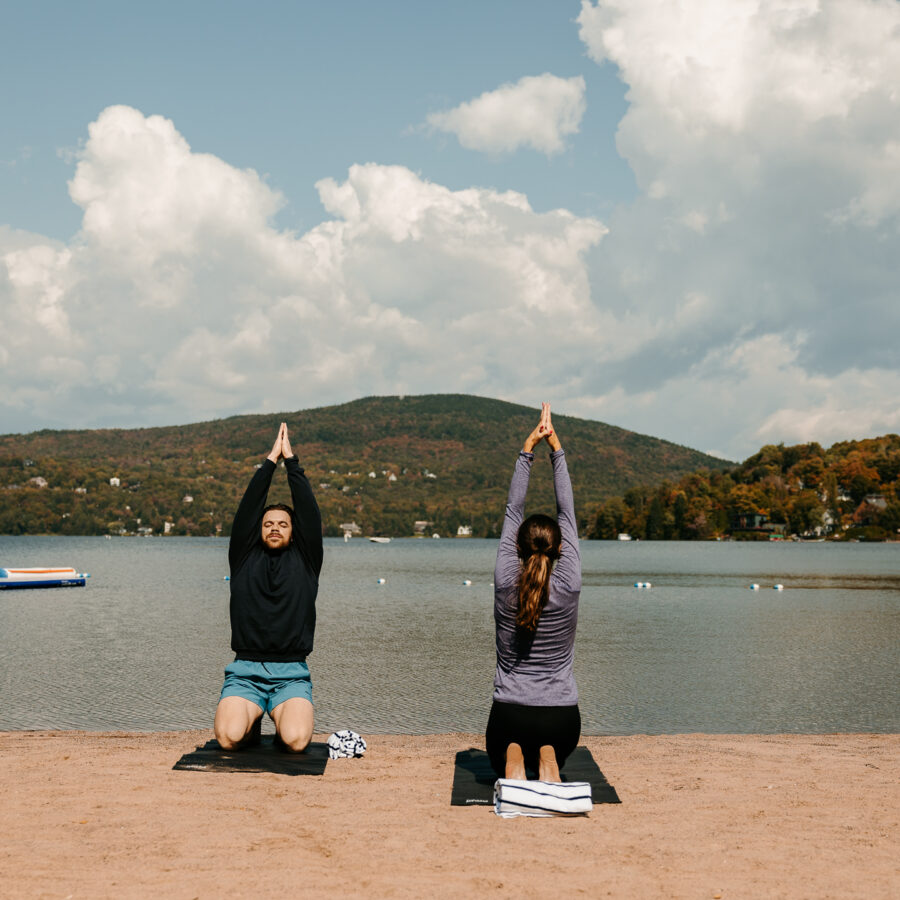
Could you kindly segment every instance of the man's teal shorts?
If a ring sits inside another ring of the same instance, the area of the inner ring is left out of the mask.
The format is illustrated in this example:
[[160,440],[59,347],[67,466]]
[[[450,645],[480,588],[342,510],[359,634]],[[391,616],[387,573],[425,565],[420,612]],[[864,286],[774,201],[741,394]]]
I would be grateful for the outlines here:
[[259,706],[264,712],[271,713],[274,708],[290,698],[303,698],[312,703],[312,684],[308,665],[304,662],[259,662],[244,660],[236,660],[225,667],[225,678],[220,699],[231,696],[243,697]]

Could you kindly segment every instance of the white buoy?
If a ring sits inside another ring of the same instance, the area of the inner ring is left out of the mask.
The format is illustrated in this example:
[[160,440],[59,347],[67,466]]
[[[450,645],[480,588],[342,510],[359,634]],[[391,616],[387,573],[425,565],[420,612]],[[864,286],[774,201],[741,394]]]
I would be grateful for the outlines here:
[[774,586],[773,584],[773,589],[777,591],[782,591],[784,588],[783,584],[775,584]]
[[653,586],[652,585],[650,582],[646,582],[645,581],[644,586],[647,589],[649,589]]
[[750,586],[750,590],[757,591],[760,587],[758,583],[752,583]]
[[376,583],[379,584],[384,584],[386,583],[386,579],[382,577],[378,578]]
[[469,586],[473,583],[468,579],[464,579],[462,583],[465,586]]

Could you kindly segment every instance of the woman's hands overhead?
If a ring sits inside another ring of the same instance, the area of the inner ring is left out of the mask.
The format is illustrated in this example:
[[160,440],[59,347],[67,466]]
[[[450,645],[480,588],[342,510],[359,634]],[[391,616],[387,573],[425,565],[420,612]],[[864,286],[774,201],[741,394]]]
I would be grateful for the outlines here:
[[546,424],[547,432],[544,437],[550,447],[552,453],[561,449],[561,444],[556,433],[551,421],[550,404],[546,403]]
[[553,451],[560,449],[561,445],[553,429],[551,418],[550,403],[542,403],[541,407],[541,416],[538,424],[525,440],[523,447],[524,452],[532,452],[534,447],[542,440],[546,440]]

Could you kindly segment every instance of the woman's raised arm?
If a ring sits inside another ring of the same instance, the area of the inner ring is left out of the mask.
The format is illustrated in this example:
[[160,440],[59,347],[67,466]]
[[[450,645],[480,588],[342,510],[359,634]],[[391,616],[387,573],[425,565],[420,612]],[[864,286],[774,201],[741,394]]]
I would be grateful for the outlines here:
[[533,447],[546,436],[549,419],[549,405],[544,402],[539,423],[525,439],[522,450],[517,458],[511,482],[499,544],[494,576],[495,586],[502,588],[514,584],[518,579],[519,565],[516,541],[518,530],[524,518],[524,506],[533,459]]
[[576,591],[581,590],[581,563],[573,494],[564,451],[552,425],[548,405],[547,414],[548,433],[546,438],[551,448],[550,458],[553,469],[554,487],[557,506],[557,518],[562,538],[561,555],[555,566],[554,574],[569,590]]

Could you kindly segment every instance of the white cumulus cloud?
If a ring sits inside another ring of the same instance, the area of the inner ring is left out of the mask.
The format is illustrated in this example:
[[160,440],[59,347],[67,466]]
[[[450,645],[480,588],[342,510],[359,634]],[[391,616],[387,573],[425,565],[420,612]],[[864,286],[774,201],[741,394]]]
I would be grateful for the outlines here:
[[[0,417],[20,429],[48,424],[164,423],[251,410],[300,408],[376,393],[455,389],[496,395],[509,389],[523,354],[540,359],[547,383],[567,379],[566,346],[586,348],[603,318],[592,307],[584,256],[606,233],[600,222],[561,211],[536,214],[523,194],[476,189],[452,191],[399,166],[355,165],[344,180],[325,179],[317,185],[329,219],[301,236],[275,229],[270,222],[282,199],[251,170],[238,170],[212,155],[194,153],[171,121],[126,107],[110,107],[91,125],[69,191],[84,211],[83,228],[68,247],[7,229],[0,232],[0,297],[4,323],[0,352],[5,362]],[[545,339],[561,352],[559,358],[540,350]]]
[[[747,457],[763,442],[846,439],[898,429],[900,310],[900,5],[892,0],[601,0],[583,3],[577,26],[590,58],[615,67],[627,88],[628,110],[618,126],[617,147],[636,175],[640,195],[601,222],[563,210],[536,214],[524,193],[476,188],[452,190],[402,166],[362,164],[318,184],[323,222],[300,236],[272,225],[284,199],[256,173],[192,150],[172,121],[125,107],[109,107],[91,125],[69,189],[84,215],[81,231],[67,244],[0,226],[0,418],[6,431],[58,425],[162,424],[251,411],[294,409],[381,393],[464,391],[532,403],[548,397],[559,411],[598,418],[735,458]],[[543,76],[499,89],[458,108],[453,132],[494,153],[526,144],[551,153],[577,130],[584,101],[584,82]],[[569,84],[568,101],[548,102],[549,115],[514,118],[543,87]]]
[[530,147],[549,156],[561,152],[565,147],[565,138],[578,132],[585,109],[585,80],[580,76],[566,79],[547,73],[537,76],[527,76],[481,95],[450,110],[430,114],[426,120],[432,128],[455,135],[463,147],[495,154],[512,152],[521,147]]
[[636,336],[617,356],[601,360],[583,379],[583,398],[595,397],[594,408],[636,427],[668,422],[662,433],[736,456],[747,455],[759,441],[846,438],[882,430],[895,421],[900,299],[895,271],[900,247],[900,6],[892,0],[680,0],[603,0],[583,3],[578,22],[582,39],[594,61],[614,63],[627,86],[628,109],[618,128],[617,146],[636,174],[642,196],[609,218],[610,233],[591,258],[591,278],[597,305],[614,315],[614,328]]

